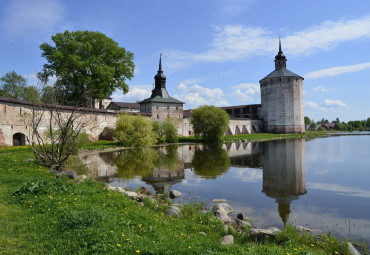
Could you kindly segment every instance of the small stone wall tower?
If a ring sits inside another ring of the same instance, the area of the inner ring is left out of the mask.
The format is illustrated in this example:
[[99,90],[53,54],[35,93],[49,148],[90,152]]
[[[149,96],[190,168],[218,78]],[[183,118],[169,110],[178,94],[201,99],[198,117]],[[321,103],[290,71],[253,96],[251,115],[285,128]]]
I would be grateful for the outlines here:
[[304,78],[286,69],[286,64],[287,60],[281,48],[281,42],[279,37],[279,51],[275,58],[275,70],[260,81],[261,97],[261,101],[262,107],[260,116],[263,121],[264,131],[271,133],[304,133],[305,131],[303,105],[303,82]]

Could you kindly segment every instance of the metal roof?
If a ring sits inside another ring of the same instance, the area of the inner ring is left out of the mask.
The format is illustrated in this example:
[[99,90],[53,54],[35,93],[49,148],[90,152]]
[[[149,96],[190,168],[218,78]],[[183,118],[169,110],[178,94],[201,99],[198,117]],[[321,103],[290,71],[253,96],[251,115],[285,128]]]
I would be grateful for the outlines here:
[[276,69],[268,75],[259,81],[261,81],[265,79],[275,78],[286,77],[293,77],[297,78],[304,79],[304,78],[296,74],[285,68],[278,68],[280,69]]
[[167,103],[174,103],[183,104],[185,103],[181,101],[172,97],[164,98],[160,96],[154,96],[156,97],[146,99],[138,103],[141,104],[150,102]]

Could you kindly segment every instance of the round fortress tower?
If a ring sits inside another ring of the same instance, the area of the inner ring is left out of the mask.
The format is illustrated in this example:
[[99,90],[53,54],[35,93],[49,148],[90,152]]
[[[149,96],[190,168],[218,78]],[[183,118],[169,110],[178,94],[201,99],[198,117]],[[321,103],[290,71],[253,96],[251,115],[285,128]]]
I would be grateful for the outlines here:
[[303,105],[303,82],[304,78],[286,69],[286,64],[287,60],[281,49],[281,42],[279,37],[279,51],[275,58],[275,70],[260,81],[261,97],[261,101],[262,107],[260,116],[263,121],[263,127],[265,132],[274,133],[304,133],[305,131]]

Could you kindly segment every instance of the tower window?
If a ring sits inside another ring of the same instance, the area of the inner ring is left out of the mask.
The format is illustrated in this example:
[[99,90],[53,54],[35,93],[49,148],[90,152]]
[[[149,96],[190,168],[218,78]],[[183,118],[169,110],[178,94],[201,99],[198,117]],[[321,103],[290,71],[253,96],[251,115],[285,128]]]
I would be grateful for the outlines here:
[[159,115],[157,115],[157,119],[159,119]]

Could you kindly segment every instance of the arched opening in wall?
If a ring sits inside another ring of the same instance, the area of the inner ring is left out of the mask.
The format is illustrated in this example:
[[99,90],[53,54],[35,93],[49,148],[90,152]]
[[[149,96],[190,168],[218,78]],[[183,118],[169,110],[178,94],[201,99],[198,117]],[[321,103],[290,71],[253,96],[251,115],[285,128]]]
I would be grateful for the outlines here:
[[249,132],[246,126],[244,125],[243,124],[242,133],[245,134],[249,134]]
[[21,133],[15,133],[13,136],[13,146],[24,146],[25,144],[25,135]]
[[236,125],[235,132],[235,134],[241,134],[241,133],[240,129],[238,125]]
[[233,135],[232,131],[231,130],[230,126],[228,126],[228,130],[227,135]]
[[109,127],[105,127],[101,133],[99,134],[98,139],[99,140],[107,140],[111,141],[113,140],[112,131]]
[[257,133],[257,131],[254,125],[252,125],[252,131],[253,129],[252,133]]

